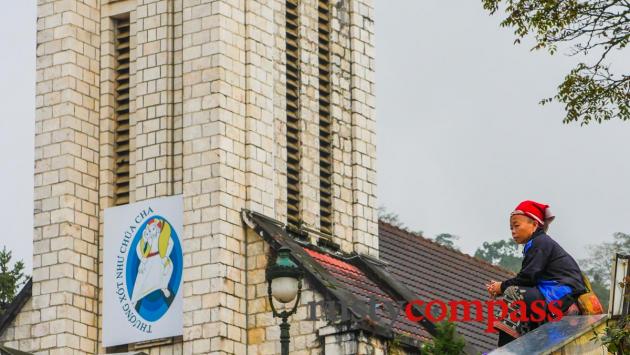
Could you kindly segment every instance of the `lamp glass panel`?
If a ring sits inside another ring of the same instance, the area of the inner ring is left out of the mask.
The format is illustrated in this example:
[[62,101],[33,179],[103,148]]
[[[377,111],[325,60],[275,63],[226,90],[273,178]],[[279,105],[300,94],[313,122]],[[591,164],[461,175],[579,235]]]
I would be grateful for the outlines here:
[[272,291],[272,295],[278,302],[285,303],[291,302],[297,295],[298,289],[298,280],[294,278],[290,277],[278,277],[273,279],[271,285]]

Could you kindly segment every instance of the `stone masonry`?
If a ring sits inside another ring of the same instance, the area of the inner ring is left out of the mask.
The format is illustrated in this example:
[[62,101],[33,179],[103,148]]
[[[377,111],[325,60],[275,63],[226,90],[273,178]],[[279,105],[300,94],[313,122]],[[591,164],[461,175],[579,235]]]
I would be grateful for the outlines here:
[[[264,275],[270,247],[243,224],[240,213],[243,207],[286,222],[286,135],[285,0],[38,0],[37,82],[33,296],[0,340],[15,348],[45,354],[87,354],[140,349],[150,354],[245,354],[279,353],[279,320],[272,317]],[[184,337],[151,344],[112,349],[102,347],[102,274],[103,210],[114,205],[115,55],[114,20],[127,16],[131,22],[130,117],[130,203],[157,197],[184,194],[184,285]],[[331,0],[331,30],[333,182],[333,240],[346,252],[354,251],[378,256],[375,148],[373,29],[373,0]],[[318,1],[300,0],[299,5],[301,148],[301,217],[308,228],[319,229]],[[327,323],[325,319],[308,320],[307,303],[324,298],[305,281],[303,297],[297,313],[291,319],[292,353],[319,354],[327,344],[316,332]],[[364,347],[372,340],[352,340]]]
[[[114,105],[115,75],[114,20],[121,17],[129,17],[131,25],[131,64],[130,77],[131,155],[130,171],[131,183],[131,202],[182,193],[182,80],[181,76],[182,64],[181,38],[182,34],[182,1],[153,0],[121,1],[111,1],[103,5],[101,24],[101,155],[101,212],[106,208],[113,206],[114,178],[113,171],[114,127],[115,123],[113,119]],[[175,354],[183,352],[181,339],[176,339],[173,345],[148,344],[147,352]],[[129,349],[139,349],[144,347],[133,346]],[[101,239],[103,222],[101,218]],[[99,352],[105,352],[101,345]]]
[[[19,348],[44,354],[94,353],[97,345],[98,277],[97,273],[98,255],[99,126],[100,46],[100,7],[97,1],[64,1],[38,0],[35,166],[33,285],[31,302],[24,311],[31,319],[21,319],[26,324],[31,324],[29,339],[19,341]],[[27,327],[17,327],[26,333]]]

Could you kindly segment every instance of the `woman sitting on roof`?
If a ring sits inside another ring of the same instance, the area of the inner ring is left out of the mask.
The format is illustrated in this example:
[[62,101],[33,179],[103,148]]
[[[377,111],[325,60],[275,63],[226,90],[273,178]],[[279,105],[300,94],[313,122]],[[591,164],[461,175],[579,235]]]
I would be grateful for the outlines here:
[[516,276],[503,282],[491,281],[486,286],[492,298],[502,294],[511,312],[518,300],[526,305],[525,313],[529,322],[510,319],[509,315],[503,320],[495,322],[494,327],[499,330],[499,347],[505,344],[543,323],[547,317],[539,317],[538,322],[532,320],[532,304],[536,301],[545,307],[544,312],[548,313],[547,305],[552,302],[564,314],[576,301],[578,296],[586,292],[580,269],[576,262],[559,244],[546,234],[549,224],[554,218],[547,205],[531,201],[522,201],[510,215],[510,227],[513,239],[519,244],[524,244],[524,257],[521,270]]

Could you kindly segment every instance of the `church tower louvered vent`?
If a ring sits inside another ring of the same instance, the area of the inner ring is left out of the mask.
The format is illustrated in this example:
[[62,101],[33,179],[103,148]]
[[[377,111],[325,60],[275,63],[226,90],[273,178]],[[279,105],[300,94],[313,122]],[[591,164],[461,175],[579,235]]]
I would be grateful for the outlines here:
[[299,76],[299,39],[298,0],[288,0],[286,3],[286,90],[287,134],[287,221],[290,226],[298,227],[300,223],[300,135],[299,102],[299,91],[300,81]]
[[115,129],[114,140],[115,162],[115,205],[121,205],[129,203],[130,177],[129,173],[130,169],[130,122],[129,118],[130,94],[130,25],[129,18],[125,18],[115,20],[115,45],[116,67],[115,81],[116,85],[115,94]]
[[332,234],[332,177],[331,110],[331,99],[330,42],[330,4],[328,0],[318,0],[318,35],[319,39],[318,46],[319,68],[319,149],[320,157],[319,161],[320,169],[320,227],[321,231],[328,234]]

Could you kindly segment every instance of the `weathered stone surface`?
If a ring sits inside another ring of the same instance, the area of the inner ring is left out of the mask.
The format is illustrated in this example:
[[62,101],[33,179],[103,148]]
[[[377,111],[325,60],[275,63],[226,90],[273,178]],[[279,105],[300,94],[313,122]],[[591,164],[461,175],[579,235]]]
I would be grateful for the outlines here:
[[[35,152],[34,271],[33,297],[1,338],[7,345],[43,354],[66,353],[103,353],[101,329],[103,209],[113,206],[115,187],[115,58],[113,19],[128,15],[131,24],[130,93],[130,202],[177,194],[184,195],[184,336],[173,344],[144,349],[151,354],[174,353],[274,353],[279,351],[278,319],[272,318],[264,275],[269,247],[240,221],[242,207],[282,220],[287,219],[285,1],[171,0],[42,0],[38,2],[37,94]],[[331,79],[333,232],[342,250],[378,254],[376,202],[375,126],[374,119],[373,7],[370,0],[331,1]],[[320,201],[319,133],[318,0],[301,0],[299,7],[301,158],[301,217],[306,226],[318,230]],[[326,322],[308,320],[307,303],[323,297],[306,283],[299,310],[292,318],[292,353],[309,354],[324,350],[315,332]]]

